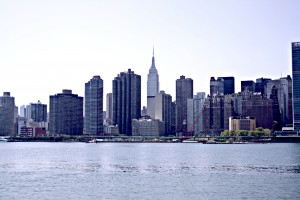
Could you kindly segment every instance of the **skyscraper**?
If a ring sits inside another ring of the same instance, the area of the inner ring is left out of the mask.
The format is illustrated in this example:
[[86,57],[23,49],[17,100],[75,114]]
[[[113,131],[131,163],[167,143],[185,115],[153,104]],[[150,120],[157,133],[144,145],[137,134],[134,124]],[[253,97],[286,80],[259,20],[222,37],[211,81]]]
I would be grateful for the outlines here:
[[110,125],[112,124],[113,114],[113,106],[112,93],[107,93],[106,98],[106,120],[109,126]]
[[118,76],[114,78],[113,82],[113,125],[118,125],[119,129],[120,134],[132,135],[132,119],[139,119],[141,116],[141,76],[136,74],[128,68],[128,72],[121,72]]
[[155,119],[158,119],[164,122],[164,124],[165,128],[164,128],[166,136],[170,134],[171,134],[171,122],[172,118],[171,114],[172,104],[172,96],[168,94],[167,95],[164,91],[160,91],[155,97]]
[[255,82],[251,80],[247,80],[245,81],[241,81],[241,92],[250,92],[251,94],[254,93],[255,89]]
[[230,76],[232,77],[219,77],[218,79],[220,78],[224,80],[224,95],[233,94],[235,93],[235,81],[234,77]]
[[220,95],[224,95],[224,79],[220,78],[217,78],[217,80],[213,77],[211,77],[210,82],[210,96]]
[[187,121],[187,99],[192,99],[193,97],[193,81],[191,78],[187,78],[186,80],[185,76],[180,76],[180,79],[177,79],[176,82],[176,117],[177,115],[176,124],[176,130],[177,132],[186,131],[185,129],[184,131],[184,122],[186,125]]
[[83,132],[83,98],[75,94],[72,94],[72,90],[63,90],[62,93],[50,96],[50,101],[49,124],[49,131],[51,135],[61,134],[72,135],[81,135]]
[[300,42],[293,42],[292,45],[292,64],[293,84],[293,110],[294,110],[293,114],[293,118],[294,130],[296,131],[300,131]]
[[258,78],[256,79],[255,88],[255,92],[257,93],[261,93],[262,96],[264,96],[266,92],[266,86],[268,82],[269,81],[272,79],[268,78]]
[[31,104],[26,107],[26,117],[28,120],[32,120],[34,122],[47,122],[47,106],[46,104],[42,104],[39,100],[37,103],[29,103]]
[[15,98],[10,96],[10,92],[4,92],[2,97],[1,95],[0,98],[0,135],[13,135],[14,133],[15,112]]
[[149,116],[154,119],[155,115],[155,97],[159,92],[159,76],[157,70],[155,66],[154,49],[153,50],[153,54],[151,67],[149,70],[147,82],[147,111]]
[[193,99],[188,99],[187,102],[187,131],[190,132],[194,132],[195,134],[199,133],[203,131],[203,122],[202,124],[203,117],[202,112],[205,99],[205,92],[198,92],[197,95],[194,95]]
[[273,128],[273,120],[274,122],[273,113],[273,100],[263,97],[259,94],[254,94],[256,95],[251,96],[251,98],[242,101],[242,116],[246,116],[255,117],[256,121],[256,127],[259,127],[271,129]]
[[103,135],[103,81],[100,76],[94,76],[89,82],[85,83],[85,116],[84,120],[85,124],[85,134],[94,135]]

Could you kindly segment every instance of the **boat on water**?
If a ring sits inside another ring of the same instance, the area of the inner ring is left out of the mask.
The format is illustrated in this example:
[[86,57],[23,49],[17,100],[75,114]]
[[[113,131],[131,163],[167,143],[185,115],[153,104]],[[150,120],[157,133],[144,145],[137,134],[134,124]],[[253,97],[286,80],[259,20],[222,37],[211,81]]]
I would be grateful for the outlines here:
[[196,140],[184,140],[181,142],[186,143],[198,143],[198,141]]
[[9,140],[7,138],[1,137],[0,138],[0,142],[7,142]]

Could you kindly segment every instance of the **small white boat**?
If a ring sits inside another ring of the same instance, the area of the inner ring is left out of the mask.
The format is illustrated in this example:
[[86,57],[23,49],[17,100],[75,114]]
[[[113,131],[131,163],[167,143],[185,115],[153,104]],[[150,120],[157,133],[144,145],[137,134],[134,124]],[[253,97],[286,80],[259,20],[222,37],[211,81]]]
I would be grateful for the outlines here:
[[0,142],[7,142],[7,139],[3,137],[0,137]]
[[185,140],[181,142],[185,143],[198,143],[198,141],[196,140]]

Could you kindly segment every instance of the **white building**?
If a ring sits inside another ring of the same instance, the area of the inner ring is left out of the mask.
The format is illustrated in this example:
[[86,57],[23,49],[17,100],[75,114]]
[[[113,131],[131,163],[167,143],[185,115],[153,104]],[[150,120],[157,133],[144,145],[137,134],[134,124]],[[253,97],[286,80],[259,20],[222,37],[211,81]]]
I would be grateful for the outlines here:
[[152,63],[151,67],[149,70],[147,82],[147,115],[154,119],[155,115],[155,97],[156,95],[159,91],[159,76],[157,70],[155,66],[154,52],[154,48],[153,51]]

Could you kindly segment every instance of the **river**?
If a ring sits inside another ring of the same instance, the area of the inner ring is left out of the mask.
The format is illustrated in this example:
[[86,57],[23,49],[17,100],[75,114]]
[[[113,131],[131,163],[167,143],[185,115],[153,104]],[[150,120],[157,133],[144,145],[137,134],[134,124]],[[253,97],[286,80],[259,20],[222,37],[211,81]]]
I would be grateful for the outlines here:
[[2,142],[0,146],[0,199],[29,199],[33,200],[44,199],[151,199],[172,199],[177,200],[192,199],[300,199],[300,144],[286,143],[264,144],[212,144],[190,143],[52,143],[32,142],[16,143]]

